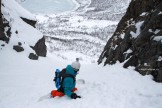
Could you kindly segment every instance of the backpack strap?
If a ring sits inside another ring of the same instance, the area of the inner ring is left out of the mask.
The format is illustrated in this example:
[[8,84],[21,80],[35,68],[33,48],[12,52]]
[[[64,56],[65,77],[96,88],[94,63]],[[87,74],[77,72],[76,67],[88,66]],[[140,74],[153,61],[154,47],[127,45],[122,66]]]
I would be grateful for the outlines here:
[[63,92],[64,94],[63,86],[63,82],[65,78],[70,77],[73,79],[73,83],[77,82],[76,81],[75,77],[74,76],[70,74],[66,74],[66,69],[63,69],[60,76],[62,76],[61,82],[61,86],[58,90],[59,92]]
[[75,79],[76,80],[74,76],[70,74],[66,74],[66,72],[62,77],[62,84],[60,85],[62,85],[65,78],[70,77],[73,79],[73,83],[75,83]]

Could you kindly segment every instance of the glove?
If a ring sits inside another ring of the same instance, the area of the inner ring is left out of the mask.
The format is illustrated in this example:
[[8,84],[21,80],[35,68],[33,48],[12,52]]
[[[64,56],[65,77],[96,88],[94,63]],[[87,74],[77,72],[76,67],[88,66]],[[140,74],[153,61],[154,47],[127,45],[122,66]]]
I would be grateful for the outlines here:
[[79,96],[75,93],[72,93],[71,95],[71,99],[74,99],[81,98],[81,96]]

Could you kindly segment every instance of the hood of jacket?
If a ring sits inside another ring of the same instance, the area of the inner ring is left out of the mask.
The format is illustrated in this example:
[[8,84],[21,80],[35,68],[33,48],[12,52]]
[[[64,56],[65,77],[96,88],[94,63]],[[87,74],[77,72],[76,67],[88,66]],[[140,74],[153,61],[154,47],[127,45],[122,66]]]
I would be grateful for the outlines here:
[[72,74],[70,75],[76,76],[77,73],[75,72],[71,65],[68,65],[66,68],[66,73],[68,74]]

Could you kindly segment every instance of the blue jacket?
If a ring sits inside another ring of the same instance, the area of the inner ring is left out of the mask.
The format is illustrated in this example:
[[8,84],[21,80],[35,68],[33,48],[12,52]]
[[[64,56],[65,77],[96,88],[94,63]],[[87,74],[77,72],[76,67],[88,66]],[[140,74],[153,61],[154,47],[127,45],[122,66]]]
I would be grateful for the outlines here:
[[[64,94],[70,97],[72,93],[72,89],[75,88],[76,83],[72,80],[74,79],[70,77],[66,77],[63,82],[63,84]],[[69,74],[74,75],[72,76],[76,77],[76,73],[71,66],[72,65],[68,65],[66,68],[66,73]]]

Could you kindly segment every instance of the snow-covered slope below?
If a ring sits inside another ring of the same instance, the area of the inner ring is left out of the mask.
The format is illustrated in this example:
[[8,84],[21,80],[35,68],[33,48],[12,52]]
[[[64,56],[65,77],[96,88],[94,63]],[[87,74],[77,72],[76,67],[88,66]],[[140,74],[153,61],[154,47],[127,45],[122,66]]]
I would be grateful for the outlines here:
[[[113,30],[117,23],[118,22],[103,20],[90,20],[83,16],[77,15],[79,14],[74,13],[74,14],[53,15],[48,15],[44,16],[40,15],[37,15],[38,22],[37,27],[47,38],[46,37],[46,42],[48,46],[48,50],[52,53],[58,55],[64,56],[64,54],[57,52],[60,51],[65,52],[69,51],[71,52],[80,53],[80,55],[86,55],[90,57],[91,57],[92,60],[97,60],[98,57],[107,41],[109,37],[109,34],[112,34],[112,30]],[[83,59],[86,59],[82,56],[79,56]],[[68,58],[64,57],[62,57],[66,59]]]
[[[48,46],[48,50],[52,53],[62,58],[67,59],[68,59],[67,54],[66,54],[68,51],[75,56],[80,56],[78,57],[84,59],[84,61],[87,60],[84,55],[85,55],[92,59],[92,61],[96,61],[97,60],[107,41],[113,33],[115,30],[119,20],[123,16],[130,1],[131,0],[121,0],[123,1],[115,0],[105,0],[107,1],[99,0],[72,0],[75,1],[78,7],[76,10],[59,14],[51,14],[41,13],[36,15],[38,20],[37,29],[39,29],[46,37],[46,43]],[[62,52],[61,54],[58,52]],[[73,54],[76,53],[78,54]]]
[[[66,61],[59,58],[48,53],[47,58],[41,58],[37,61],[32,61],[26,58],[25,59],[23,54],[18,55],[17,53],[5,50],[0,52],[0,57],[3,62],[0,62],[0,107],[3,108],[47,108],[45,107],[52,108],[65,108],[65,106],[68,108],[129,108],[161,108],[162,104],[161,102],[162,98],[162,84],[152,81],[151,76],[142,76],[136,72],[133,71],[133,68],[123,69],[122,65],[118,64],[111,66],[102,67],[102,65],[98,66],[97,64],[88,64],[81,61],[81,68],[79,74],[77,75],[77,79],[84,79],[86,84],[76,83],[79,90],[75,93],[82,96],[82,99],[72,100],[66,96],[59,98],[58,97],[39,101],[40,98],[51,92],[51,90],[56,89],[53,81],[54,73],[55,69],[58,68],[63,69],[67,64],[71,64],[72,61]],[[5,58],[9,59],[11,61],[7,61]]]
[[[106,1],[104,5],[105,6],[107,6],[105,8],[99,11],[95,11],[96,8],[101,8],[103,3],[99,0],[95,1],[85,0],[79,1],[81,0],[76,0],[77,2],[78,7],[75,11],[67,12],[59,14],[47,14],[43,13],[41,14],[37,14],[37,16],[38,22],[37,27],[47,38],[46,42],[48,45],[48,50],[52,53],[56,55],[58,55],[65,59],[69,59],[65,56],[64,55],[64,51],[65,53],[68,51],[76,53],[80,53],[80,55],[86,55],[90,57],[92,61],[96,61],[97,60],[107,41],[113,33],[114,32],[119,20],[122,16],[123,12],[124,14],[129,3],[130,2],[125,0],[119,1]],[[116,18],[112,17],[111,19],[103,18],[105,17],[109,17],[110,14],[121,14],[116,16]],[[78,56],[83,59],[85,58],[83,56]],[[62,53],[61,54],[57,51],[62,51]],[[123,5],[122,1],[123,3],[124,1],[125,5]],[[110,3],[112,3],[111,5],[110,7]]]

